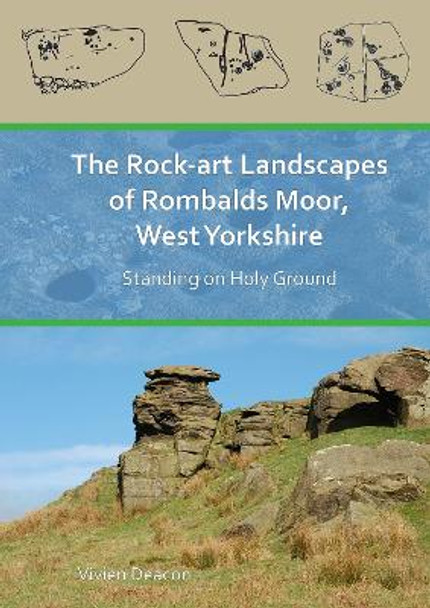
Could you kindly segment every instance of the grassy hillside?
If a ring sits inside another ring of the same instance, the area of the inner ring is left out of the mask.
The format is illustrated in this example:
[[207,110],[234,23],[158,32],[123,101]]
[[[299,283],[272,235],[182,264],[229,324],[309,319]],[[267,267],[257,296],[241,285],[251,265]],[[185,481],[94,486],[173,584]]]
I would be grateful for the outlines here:
[[[248,463],[238,457],[221,471],[203,471],[189,482],[184,495],[148,513],[124,519],[117,504],[115,469],[104,469],[81,487],[67,493],[55,503],[17,522],[0,526],[0,605],[9,608],[194,608],[205,606],[216,608],[325,608],[329,605],[341,608],[382,608],[400,605],[404,608],[421,608],[427,604],[430,555],[430,495],[388,514],[380,530],[364,531],[352,538],[338,530],[321,538],[304,535],[297,540],[299,558],[292,558],[292,549],[273,532],[261,540],[245,538],[223,540],[222,532],[277,496],[244,496],[238,484]],[[260,459],[277,483],[277,494],[280,498],[291,490],[308,455],[318,449],[343,443],[374,444],[388,438],[399,438],[430,443],[430,430],[410,430],[379,428],[362,428],[324,436],[312,442],[306,439],[289,440],[281,450],[275,450]],[[128,571],[133,567],[152,572],[185,571],[190,573],[186,580],[80,580],[76,572],[89,568]]]

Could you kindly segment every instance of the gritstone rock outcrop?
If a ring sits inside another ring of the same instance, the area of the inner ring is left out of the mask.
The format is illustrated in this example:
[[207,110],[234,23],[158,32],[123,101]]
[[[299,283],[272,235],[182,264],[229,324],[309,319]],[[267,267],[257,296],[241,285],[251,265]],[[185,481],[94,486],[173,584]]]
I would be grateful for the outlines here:
[[125,512],[147,509],[179,493],[185,480],[193,475],[203,466],[215,467],[222,466],[234,452],[248,456],[255,456],[286,439],[299,436],[305,432],[310,400],[299,400],[284,402],[263,402],[238,412],[227,413],[220,419],[220,406],[208,391],[208,383],[219,380],[219,374],[203,368],[187,366],[166,366],[145,373],[149,380],[143,394],[136,397],[133,406],[136,440],[133,448],[120,457],[119,474],[119,487],[122,504]]
[[[208,384],[221,378],[216,372],[198,367],[186,366],[166,366],[146,372],[148,380],[144,393],[136,397],[133,406],[136,440],[133,448],[121,456],[119,468],[119,491],[124,511],[145,510],[179,493],[185,481],[203,467],[220,468],[235,454],[253,458],[293,438],[299,437],[308,432],[313,439],[322,434],[362,426],[398,426],[415,427],[428,426],[430,422],[430,351],[416,348],[405,348],[396,352],[372,356],[350,362],[341,371],[326,376],[315,389],[311,400],[265,401],[248,408],[227,412],[221,416],[221,407],[209,392]],[[338,451],[337,455],[348,458],[349,454]]]
[[279,446],[283,440],[299,437],[305,433],[306,429],[310,404],[310,399],[298,399],[287,401],[267,401],[258,403],[251,407],[225,414],[220,421],[215,438],[208,457],[208,465],[215,466],[221,464],[227,459],[231,453],[239,453],[245,456],[258,456],[274,446]]
[[168,366],[146,372],[149,381],[145,388],[145,393],[136,397],[133,405],[136,440],[134,447],[120,457],[119,483],[122,503],[125,511],[150,508],[159,502],[176,494],[185,480],[194,474],[204,463],[215,432],[220,414],[220,406],[210,394],[207,383],[219,380],[220,376],[211,370],[188,366]]
[[343,368],[340,372],[328,375],[319,384],[313,393],[308,428],[312,438],[321,434],[361,426],[392,426],[403,425],[411,428],[426,426],[430,423],[430,351],[412,348],[405,348],[397,352],[372,356],[353,361]]
[[319,524],[326,523],[343,516],[366,517],[376,508],[398,502],[408,502],[416,499],[423,495],[430,480],[430,446],[402,440],[387,440],[376,447],[345,445],[336,446],[319,451],[309,458],[305,468],[291,496],[282,502],[279,518],[279,529],[284,533],[306,520]]

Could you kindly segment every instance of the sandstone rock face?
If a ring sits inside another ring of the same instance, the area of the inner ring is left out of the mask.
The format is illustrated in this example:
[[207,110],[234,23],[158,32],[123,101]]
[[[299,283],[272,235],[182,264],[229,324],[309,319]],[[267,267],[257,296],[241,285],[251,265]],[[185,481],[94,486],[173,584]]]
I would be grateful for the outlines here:
[[270,474],[262,464],[258,463],[252,463],[244,472],[243,477],[237,481],[233,488],[233,492],[235,496],[239,496],[244,503],[249,504],[260,501],[261,499],[270,497],[276,490],[276,486]]
[[237,431],[237,425],[241,415],[240,411],[235,411],[231,412],[226,412],[222,414],[219,420],[215,436],[210,449],[206,463],[209,468],[218,468],[228,463],[230,457],[233,453],[237,453],[239,450],[236,437]]
[[430,481],[430,446],[407,441],[389,440],[376,447],[341,445],[319,451],[309,458],[304,471],[290,498],[283,501],[278,520],[280,531],[286,532],[303,521],[308,519],[315,523],[326,523],[344,514],[355,519],[364,515],[368,507],[378,508],[396,502],[405,502],[417,499],[425,492],[426,486]]
[[242,410],[237,426],[236,442],[240,447],[241,453],[246,454],[258,452],[274,445],[278,445],[282,439],[300,437],[306,429],[309,406],[308,400],[295,400],[284,402],[261,402],[250,408]]
[[342,371],[327,376],[319,383],[312,396],[308,428],[312,438],[324,433],[360,426],[394,426],[401,424],[411,428],[430,425],[430,351],[412,348],[406,348],[393,353],[372,356],[351,362]]
[[268,503],[259,508],[246,518],[234,524],[224,531],[223,537],[230,539],[239,537],[242,538],[263,537],[269,533],[275,526],[278,515],[279,508],[279,504],[275,502],[273,503]]
[[[263,402],[244,410],[228,412],[220,418],[220,406],[210,394],[208,388],[209,383],[219,380],[220,376],[211,370],[188,366],[168,366],[146,372],[148,380],[143,394],[136,397],[133,406],[136,440],[133,448],[120,457],[119,474],[119,486],[124,512],[151,508],[160,502],[179,493],[185,480],[193,475],[204,466],[222,466],[234,452],[255,456],[286,439],[299,436],[305,432],[309,408],[309,400],[300,400],[281,402]],[[263,494],[274,491],[261,468],[250,468],[245,480],[249,478],[249,498],[263,486]]]
[[124,511],[129,512],[134,510],[150,508],[159,502],[177,494],[185,479],[191,476],[204,464],[217,427],[217,423],[220,416],[220,406],[210,394],[208,388],[208,383],[219,379],[219,375],[210,370],[188,366],[169,366],[145,372],[149,380],[143,394],[136,397],[133,405],[136,440],[134,447],[120,457],[119,480],[120,492]]
[[214,467],[216,463],[222,463],[233,452],[248,456],[257,456],[274,446],[279,445],[284,439],[295,438],[305,434],[310,404],[309,399],[299,399],[287,401],[270,401],[258,403],[251,407],[229,414],[225,414],[221,419],[214,442],[209,455],[209,464]]
[[[373,425],[420,427],[430,424],[430,350],[406,348],[396,352],[373,356],[353,361],[340,371],[325,377],[316,388],[311,399],[260,402],[249,408],[227,412],[221,417],[220,406],[209,392],[208,384],[219,380],[220,376],[212,370],[189,366],[167,366],[145,372],[148,379],[144,393],[136,397],[133,406],[136,439],[133,448],[121,456],[119,470],[119,490],[125,512],[149,509],[160,502],[180,493],[185,481],[203,467],[221,467],[237,454],[254,459],[269,450],[308,432],[313,437],[326,433],[354,427]],[[377,503],[378,492],[383,502],[389,497],[403,499],[416,496],[422,491],[422,474],[404,472],[417,461],[416,449],[409,447],[404,454],[406,465],[402,468],[391,441],[392,463],[383,459],[385,447],[373,452],[368,448],[333,448],[322,460],[322,469],[337,465],[342,468],[318,476],[320,457],[308,464],[309,471],[316,471],[314,481],[304,481],[297,492],[297,503],[291,511],[297,520],[297,507],[316,519],[333,519],[337,512],[350,513],[353,518],[361,517],[364,502]],[[255,493],[263,499],[275,491],[264,469],[249,467],[241,486],[233,489],[252,503]],[[366,469],[373,460],[381,463],[381,469]],[[302,499],[305,494],[311,496],[316,492],[322,493],[314,498]]]

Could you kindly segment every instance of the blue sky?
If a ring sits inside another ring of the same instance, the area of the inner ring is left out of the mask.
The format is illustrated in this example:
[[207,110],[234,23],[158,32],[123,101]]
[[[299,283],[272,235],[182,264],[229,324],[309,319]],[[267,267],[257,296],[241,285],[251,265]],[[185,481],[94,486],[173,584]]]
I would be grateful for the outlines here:
[[0,520],[9,519],[52,499],[66,489],[83,481],[98,467],[115,463],[118,454],[133,443],[133,427],[131,419],[131,404],[135,395],[143,390],[145,369],[168,364],[188,364],[209,367],[221,373],[221,381],[211,386],[212,392],[225,408],[250,405],[260,400],[295,398],[308,395],[322,376],[341,367],[352,358],[412,345],[429,348],[430,330],[424,328],[4,328],[0,329],[1,409],[0,440]]

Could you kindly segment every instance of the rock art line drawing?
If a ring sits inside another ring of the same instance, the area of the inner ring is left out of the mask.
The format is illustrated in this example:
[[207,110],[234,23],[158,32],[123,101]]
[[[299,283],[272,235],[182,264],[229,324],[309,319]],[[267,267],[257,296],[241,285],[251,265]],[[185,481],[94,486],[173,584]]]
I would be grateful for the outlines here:
[[70,28],[54,30],[44,29],[34,29],[21,32],[25,43],[32,70],[33,80],[43,94],[57,93],[63,90],[79,90],[91,88],[123,75],[130,71],[145,54],[145,32],[139,28],[115,28],[103,25],[80,28]]
[[321,91],[330,95],[344,98],[363,103],[373,100],[390,98],[400,93],[409,75],[410,59],[399,33],[392,23],[388,22],[349,24],[323,33],[320,39],[317,86]]
[[231,31],[221,24],[209,22],[202,22],[191,20],[178,20],[176,26],[182,41],[192,53],[196,61],[211,83],[216,92],[221,96],[238,96],[251,94],[266,89],[282,89],[287,86],[289,79],[282,62],[273,49],[270,40],[266,37]]

